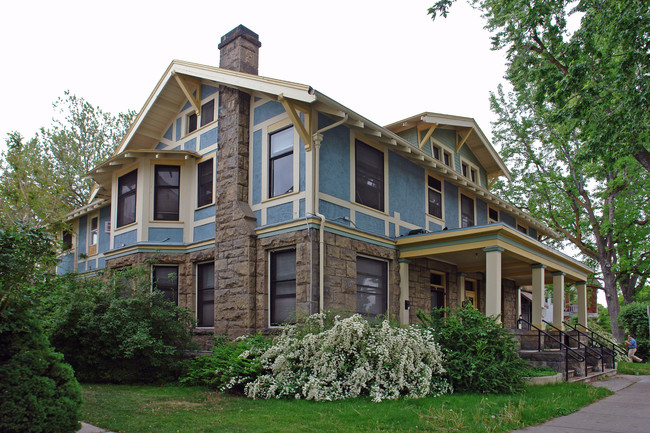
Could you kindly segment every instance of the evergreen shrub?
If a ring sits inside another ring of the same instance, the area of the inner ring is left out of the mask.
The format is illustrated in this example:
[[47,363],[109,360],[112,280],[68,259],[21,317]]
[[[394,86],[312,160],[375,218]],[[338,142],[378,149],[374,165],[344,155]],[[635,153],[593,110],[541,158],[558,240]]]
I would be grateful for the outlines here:
[[445,356],[444,366],[449,380],[455,391],[460,392],[503,393],[513,393],[523,390],[524,384],[523,378],[527,371],[527,363],[518,356],[512,336],[496,319],[486,316],[470,305],[465,305],[454,311],[447,309],[439,310],[431,314],[420,311],[417,316],[431,331],[440,345]]

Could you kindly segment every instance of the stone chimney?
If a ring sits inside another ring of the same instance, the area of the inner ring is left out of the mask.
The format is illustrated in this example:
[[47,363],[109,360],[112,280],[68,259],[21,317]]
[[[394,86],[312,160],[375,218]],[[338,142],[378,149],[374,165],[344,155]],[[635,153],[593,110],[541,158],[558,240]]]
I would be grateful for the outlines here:
[[[215,334],[226,334],[231,338],[254,332],[256,321],[256,265],[257,251],[255,231],[257,219],[248,204],[249,154],[251,94],[221,84],[219,91],[218,116],[218,141],[216,183],[215,236]],[[222,37],[220,45],[220,68],[258,75],[258,52],[261,44],[256,33],[240,25]]]
[[258,75],[258,69],[259,49],[261,46],[258,35],[254,32],[242,25],[240,25],[222,37],[218,47],[220,51],[220,68],[251,74]]

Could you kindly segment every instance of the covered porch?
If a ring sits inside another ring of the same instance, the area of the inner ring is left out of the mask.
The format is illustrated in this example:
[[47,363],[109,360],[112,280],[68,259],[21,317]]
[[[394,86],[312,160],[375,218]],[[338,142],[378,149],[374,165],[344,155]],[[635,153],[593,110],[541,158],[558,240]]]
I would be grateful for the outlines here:
[[[400,286],[400,324],[412,323],[417,309],[430,310],[434,307],[444,306],[455,308],[465,302],[470,302],[487,316],[499,316],[506,327],[514,328],[521,311],[521,286],[532,286],[531,323],[541,328],[545,286],[552,284],[554,306],[564,306],[565,287],[574,285],[578,294],[578,323],[587,324],[587,298],[586,283],[588,274],[592,272],[589,267],[551,248],[503,223],[488,224],[490,225],[407,236],[398,239]],[[554,308],[553,324],[563,330],[563,308]],[[429,300],[426,293],[430,290]]]

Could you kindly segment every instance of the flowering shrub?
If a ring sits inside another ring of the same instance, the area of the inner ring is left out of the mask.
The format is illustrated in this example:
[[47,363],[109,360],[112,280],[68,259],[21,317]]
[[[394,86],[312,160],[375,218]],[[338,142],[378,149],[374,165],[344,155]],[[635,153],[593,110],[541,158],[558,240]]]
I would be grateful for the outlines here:
[[387,399],[395,399],[402,395],[415,398],[430,395],[440,395],[451,390],[443,376],[442,353],[430,330],[415,327],[407,328],[392,327],[387,320],[378,325],[372,325],[358,314],[344,319],[336,316],[331,327],[326,326],[327,314],[317,314],[307,318],[305,324],[286,326],[270,348],[260,357],[266,372],[245,386],[246,395],[253,398],[303,398],[316,401],[341,399],[369,395],[375,403]]
[[231,342],[225,337],[218,337],[212,350],[212,354],[195,358],[189,361],[186,372],[180,380],[183,384],[204,385],[224,391],[241,393],[245,384],[257,378],[263,371],[261,360],[261,356],[270,345],[270,341],[258,333],[248,336],[241,337]]

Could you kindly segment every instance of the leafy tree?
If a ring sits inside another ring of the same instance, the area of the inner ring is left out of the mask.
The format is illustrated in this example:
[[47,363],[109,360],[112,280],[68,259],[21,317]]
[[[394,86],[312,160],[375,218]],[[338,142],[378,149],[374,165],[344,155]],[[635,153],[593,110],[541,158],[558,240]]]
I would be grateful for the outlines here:
[[86,204],[94,184],[92,180],[83,178],[90,170],[111,156],[130,126],[136,113],[132,110],[114,115],[92,105],[84,99],[66,91],[63,98],[59,98],[52,104],[59,117],[54,119],[50,128],[42,128],[40,133],[43,145],[43,150],[65,190],[62,196],[63,201],[72,208],[80,207]]
[[[493,49],[506,49],[508,63],[506,77],[512,86],[512,92],[506,94],[501,87],[492,97],[492,107],[499,117],[494,134],[506,162],[512,170],[513,182],[496,184],[497,189],[510,201],[541,219],[575,245],[588,263],[599,268],[598,276],[606,295],[613,335],[620,341],[623,336],[617,321],[619,306],[617,290],[622,289],[625,302],[629,302],[638,288],[644,285],[650,270],[650,248],[648,151],[644,146],[648,143],[648,67],[647,32],[650,27],[647,7],[638,2],[580,1],[573,11],[582,14],[581,27],[571,34],[567,24],[571,6],[577,4],[556,0],[532,1],[470,0],[471,4],[482,12],[493,35]],[[429,10],[434,18],[439,14],[446,15],[453,0],[440,0]],[[639,28],[625,28],[639,16]],[[618,31],[627,31],[620,43]]]

